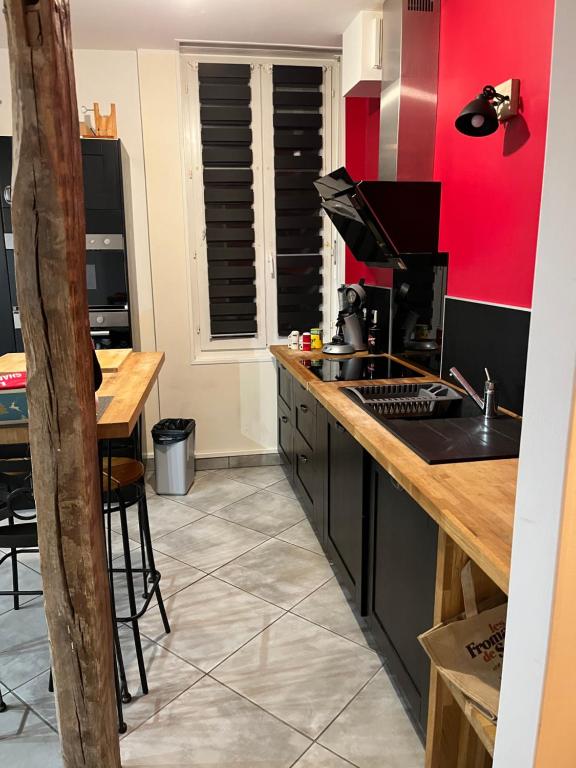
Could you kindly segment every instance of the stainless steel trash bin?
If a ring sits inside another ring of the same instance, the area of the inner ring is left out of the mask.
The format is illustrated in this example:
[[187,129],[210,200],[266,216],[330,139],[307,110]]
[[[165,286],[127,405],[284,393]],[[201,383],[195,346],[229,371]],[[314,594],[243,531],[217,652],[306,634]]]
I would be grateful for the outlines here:
[[153,427],[152,434],[154,445],[155,477],[155,485],[156,493],[164,495],[185,495],[194,481],[195,469],[194,449],[195,441],[195,421],[191,419],[163,419]]

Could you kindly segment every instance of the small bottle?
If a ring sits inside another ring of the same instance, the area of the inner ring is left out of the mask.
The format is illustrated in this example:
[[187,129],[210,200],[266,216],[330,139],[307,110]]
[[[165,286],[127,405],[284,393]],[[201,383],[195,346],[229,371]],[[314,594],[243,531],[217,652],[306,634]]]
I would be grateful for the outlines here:
[[383,342],[383,335],[382,330],[378,325],[378,311],[374,309],[372,316],[372,323],[369,328],[367,341],[369,354],[380,354],[384,351]]

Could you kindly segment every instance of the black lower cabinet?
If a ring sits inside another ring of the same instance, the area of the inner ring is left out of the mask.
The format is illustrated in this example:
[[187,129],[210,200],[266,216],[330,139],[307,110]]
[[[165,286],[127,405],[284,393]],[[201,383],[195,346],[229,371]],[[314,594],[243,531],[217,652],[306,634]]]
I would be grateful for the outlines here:
[[327,413],[325,421],[325,465],[324,472],[325,546],[328,555],[335,563],[341,579],[355,597],[356,603],[361,612],[365,613],[366,601],[366,580],[364,576],[367,564],[366,549],[367,535],[367,519],[364,492],[365,487],[364,478],[365,457],[363,448],[346,430],[337,420]]
[[370,491],[370,510],[371,514],[368,601],[369,624],[377,642],[387,660],[389,669],[404,697],[409,711],[421,737],[425,738],[427,721],[430,666],[428,658],[416,638],[433,625],[434,599],[438,530],[436,523],[382,467],[372,461]]

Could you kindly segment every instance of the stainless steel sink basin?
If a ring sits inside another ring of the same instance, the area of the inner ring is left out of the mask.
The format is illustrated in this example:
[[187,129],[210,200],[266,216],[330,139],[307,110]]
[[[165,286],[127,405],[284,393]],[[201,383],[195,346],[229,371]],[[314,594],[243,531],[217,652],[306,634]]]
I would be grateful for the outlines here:
[[[428,463],[433,464],[496,459],[513,458],[518,457],[521,431],[521,420],[503,415],[487,420],[473,401],[447,386],[424,394],[422,389],[431,386],[427,384],[413,385],[415,390],[403,392],[369,391],[375,387],[344,388],[347,395]],[[422,405],[422,399],[431,394],[438,398],[433,406]],[[412,411],[406,406],[411,398],[416,404]],[[364,390],[362,399],[358,397],[358,389]],[[426,416],[422,419],[423,408]],[[406,400],[403,406],[402,397]]]

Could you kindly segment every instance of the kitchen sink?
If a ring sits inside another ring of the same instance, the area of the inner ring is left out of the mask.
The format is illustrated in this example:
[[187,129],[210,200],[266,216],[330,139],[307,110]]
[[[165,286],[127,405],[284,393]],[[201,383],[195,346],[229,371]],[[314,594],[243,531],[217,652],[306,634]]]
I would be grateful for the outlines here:
[[345,394],[372,416],[429,464],[516,458],[519,452],[522,419],[502,415],[486,420],[473,401],[440,382],[435,384],[389,385],[389,389],[375,386],[349,387],[344,388]]

